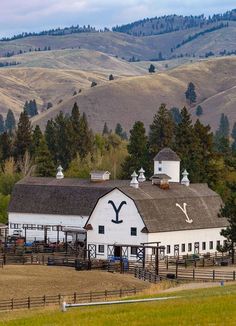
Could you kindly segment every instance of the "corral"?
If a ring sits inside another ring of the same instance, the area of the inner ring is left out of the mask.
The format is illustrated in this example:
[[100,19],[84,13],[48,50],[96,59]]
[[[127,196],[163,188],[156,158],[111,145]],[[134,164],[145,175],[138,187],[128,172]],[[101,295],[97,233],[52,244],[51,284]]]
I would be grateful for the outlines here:
[[84,271],[78,272],[72,268],[50,266],[36,265],[7,265],[0,271],[1,275],[1,284],[0,299],[21,298],[31,296],[56,295],[60,294],[70,294],[76,292],[85,292],[102,290],[117,290],[121,288],[138,288],[145,289],[150,285],[135,278],[131,275],[127,275],[116,273],[109,273],[101,271]]

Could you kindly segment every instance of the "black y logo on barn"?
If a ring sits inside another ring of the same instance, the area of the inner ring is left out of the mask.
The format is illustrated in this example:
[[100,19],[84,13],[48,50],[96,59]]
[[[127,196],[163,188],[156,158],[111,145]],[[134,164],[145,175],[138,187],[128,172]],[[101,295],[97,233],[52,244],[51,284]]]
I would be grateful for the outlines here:
[[127,202],[126,201],[122,201],[119,206],[118,209],[112,200],[110,200],[109,199],[108,204],[111,204],[114,210],[116,215],[116,219],[114,220],[113,218],[111,221],[116,224],[119,224],[123,222],[123,220],[119,220],[119,214],[122,207],[122,206],[127,204]]

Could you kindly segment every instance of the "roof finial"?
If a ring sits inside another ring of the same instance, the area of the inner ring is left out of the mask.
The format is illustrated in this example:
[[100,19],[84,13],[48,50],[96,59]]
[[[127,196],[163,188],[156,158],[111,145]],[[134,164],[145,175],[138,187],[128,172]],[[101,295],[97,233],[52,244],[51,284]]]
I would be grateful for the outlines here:
[[188,173],[186,169],[185,169],[183,173],[182,172],[183,177],[181,181],[181,184],[187,186],[191,185],[190,184],[190,180],[188,178],[189,173]]
[[146,179],[145,174],[144,176],[145,171],[142,167],[139,171],[139,175],[138,180],[139,182],[143,182],[147,180]]
[[57,169],[56,179],[63,179],[64,177],[64,175],[62,171],[63,171],[63,169],[61,165],[59,165]]
[[136,188],[140,187],[139,186],[139,183],[137,179],[138,176],[135,171],[134,171],[132,175],[131,174],[132,179],[130,183],[130,186]]

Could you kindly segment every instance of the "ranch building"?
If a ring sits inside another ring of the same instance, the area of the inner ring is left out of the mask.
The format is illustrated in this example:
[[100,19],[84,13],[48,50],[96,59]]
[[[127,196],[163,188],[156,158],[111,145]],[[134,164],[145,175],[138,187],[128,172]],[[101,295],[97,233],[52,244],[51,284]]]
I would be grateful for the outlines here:
[[144,170],[140,168],[139,175],[134,172],[131,180],[110,180],[110,173],[106,171],[92,171],[90,179],[64,178],[61,167],[59,167],[56,178],[26,177],[15,185],[9,207],[9,234],[21,233],[28,241],[33,240],[65,241],[65,234],[72,242],[76,233],[76,240],[84,242],[85,246],[93,252],[93,258],[106,259],[111,256],[124,256],[130,259],[135,258],[140,244],[157,242],[165,248],[165,255],[171,256],[202,253],[215,253],[218,244],[223,245],[225,240],[220,234],[221,229],[228,225],[227,219],[218,216],[222,202],[219,195],[210,189],[207,184],[191,184],[186,169],[180,181],[180,159],[175,152],[168,148],[163,148],[154,159],[154,173],[151,180],[146,180]]

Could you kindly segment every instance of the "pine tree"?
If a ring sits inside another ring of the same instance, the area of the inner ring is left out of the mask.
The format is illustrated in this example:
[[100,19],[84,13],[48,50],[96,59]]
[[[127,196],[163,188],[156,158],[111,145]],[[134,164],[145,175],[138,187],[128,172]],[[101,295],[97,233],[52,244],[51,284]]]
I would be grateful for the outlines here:
[[109,76],[109,81],[115,80],[114,79],[114,77],[111,73]]
[[129,155],[126,159],[122,165],[122,178],[130,179],[131,174],[135,171],[138,172],[138,171],[142,166],[146,172],[147,176],[148,175],[150,174],[149,167],[149,158],[147,146],[148,139],[146,135],[146,131],[143,122],[139,121],[136,121],[132,129],[130,131],[130,140],[128,146],[128,151]]
[[236,151],[236,121],[233,126],[232,133],[231,134],[233,141],[232,145],[232,149],[235,153]]
[[199,151],[199,141],[195,134],[190,116],[187,109],[184,107],[181,111],[181,122],[176,126],[175,131],[175,138],[174,149],[181,158],[181,168],[186,169],[190,175],[190,179],[193,183],[198,179]]
[[102,135],[104,136],[105,135],[109,134],[109,130],[106,122],[105,123],[103,129]]
[[51,154],[47,146],[47,144],[44,138],[42,138],[37,149],[36,156],[36,161],[35,159],[36,165],[36,175],[40,177],[47,177],[54,176],[56,171]]
[[150,74],[151,73],[155,73],[155,69],[156,69],[154,65],[152,64],[151,64],[148,70]]
[[55,135],[56,157],[56,162],[57,160],[58,164],[61,164],[64,169],[67,169],[72,158],[73,153],[72,152],[72,133],[73,133],[71,120],[69,116],[64,116],[62,112],[61,111],[55,119]]
[[220,120],[219,128],[216,131],[214,139],[215,149],[219,152],[226,155],[230,153],[230,141],[229,139],[230,129],[228,117],[222,113]]
[[150,151],[153,157],[163,148],[166,147],[170,147],[173,141],[174,133],[174,125],[172,117],[170,113],[166,108],[166,104],[162,104],[157,112],[154,117],[153,122],[150,126],[149,139],[149,141]]
[[14,146],[14,156],[16,160],[22,160],[27,150],[29,153],[32,141],[32,131],[31,124],[28,117],[27,113],[25,111],[20,114],[20,116],[19,121],[17,126],[16,135]]
[[4,133],[0,135],[0,152],[1,152],[0,156],[1,162],[4,162],[11,157],[12,153],[12,141],[9,133],[5,132]]
[[51,119],[52,120],[48,120],[45,130],[45,139],[49,150],[52,156],[53,160],[56,165],[57,161],[57,151],[56,136],[56,132],[55,121]]
[[88,125],[87,118],[85,113],[84,112],[80,120],[80,131],[79,150],[79,154],[81,158],[82,159],[86,157],[88,153],[92,151],[93,143],[93,135],[91,130]]
[[201,116],[203,114],[203,110],[201,106],[199,104],[196,109],[196,114],[197,116]]
[[12,111],[12,110],[9,109],[7,113],[6,119],[5,122],[5,128],[7,132],[8,130],[8,132],[12,133],[16,126],[16,123],[14,115]]
[[229,250],[231,251],[232,259],[232,263],[234,263],[234,249],[236,241],[236,204],[235,206],[236,198],[236,183],[234,182],[229,185],[231,195],[230,196],[225,203],[224,207],[221,209],[220,214],[221,216],[226,217],[229,223],[229,225],[226,229],[222,229],[220,234],[226,238],[228,242]]
[[35,128],[33,131],[32,141],[31,150],[31,154],[34,155],[36,154],[34,153],[36,153],[39,146],[41,139],[42,141],[43,136],[42,132],[39,126],[37,124]]
[[2,134],[3,133],[5,129],[3,116],[0,114],[0,134]]
[[185,93],[186,99],[189,101],[190,105],[196,102],[196,98],[197,98],[195,90],[195,86],[191,81],[188,85],[188,87]]
[[76,153],[79,152],[80,140],[80,115],[79,108],[76,102],[75,102],[73,107],[72,110],[71,116],[72,132],[72,158],[74,158],[76,157]]
[[115,134],[116,134],[121,138],[123,138],[123,134],[124,132],[122,127],[120,123],[117,123],[115,130]]
[[179,124],[181,121],[181,116],[179,108],[175,107],[174,107],[170,109],[170,112],[172,116],[172,118],[175,124]]

